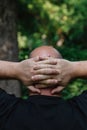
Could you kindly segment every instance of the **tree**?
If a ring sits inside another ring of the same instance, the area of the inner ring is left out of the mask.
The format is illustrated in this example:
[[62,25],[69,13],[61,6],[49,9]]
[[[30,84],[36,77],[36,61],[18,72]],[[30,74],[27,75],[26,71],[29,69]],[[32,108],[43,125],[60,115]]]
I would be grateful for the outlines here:
[[[18,51],[17,36],[16,20],[16,1],[14,0],[0,0],[0,58],[1,60],[16,61],[18,60]],[[20,85],[18,81],[14,80],[3,80],[1,81],[0,79],[0,87],[5,89],[8,93],[13,93],[17,96],[20,96]]]

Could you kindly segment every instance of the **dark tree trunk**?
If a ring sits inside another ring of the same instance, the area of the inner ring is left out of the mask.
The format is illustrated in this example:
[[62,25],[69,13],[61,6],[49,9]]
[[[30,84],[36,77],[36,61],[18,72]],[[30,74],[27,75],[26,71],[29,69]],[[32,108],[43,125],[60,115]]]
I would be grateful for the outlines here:
[[[16,0],[0,0],[0,60],[15,61],[19,60],[18,59],[18,49],[17,38],[16,17]],[[0,87],[7,91],[8,93],[12,93],[16,95],[16,96],[20,96],[20,85],[18,81],[14,80],[0,80]]]

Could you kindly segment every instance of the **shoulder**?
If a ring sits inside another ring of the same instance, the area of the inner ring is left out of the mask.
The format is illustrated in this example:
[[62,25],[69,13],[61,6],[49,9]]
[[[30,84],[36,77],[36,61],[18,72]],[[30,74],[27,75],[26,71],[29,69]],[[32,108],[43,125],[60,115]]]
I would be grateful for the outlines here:
[[73,98],[68,100],[71,105],[74,109],[75,110],[76,110],[81,113],[83,113],[86,117],[87,115],[87,90],[85,91],[83,91],[82,94],[79,95],[74,97]]

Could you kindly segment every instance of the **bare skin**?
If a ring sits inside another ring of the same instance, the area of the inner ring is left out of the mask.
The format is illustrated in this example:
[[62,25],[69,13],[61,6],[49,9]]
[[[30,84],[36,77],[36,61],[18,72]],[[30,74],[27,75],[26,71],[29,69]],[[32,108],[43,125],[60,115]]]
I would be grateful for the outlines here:
[[[30,90],[35,93],[36,92],[36,88],[40,89],[42,91],[41,95],[42,94],[46,95],[44,94],[50,95],[59,94],[67,85],[71,80],[71,79],[82,78],[87,78],[87,61],[72,62],[67,60],[62,59],[58,59],[58,55],[54,49],[53,47],[53,49],[48,47],[49,46],[43,46],[38,48],[38,52],[37,54],[37,50],[36,48],[34,52],[33,52],[31,56],[33,57],[37,55],[40,55],[40,57],[47,57],[47,61],[43,61],[43,63],[51,61],[50,62],[56,61],[56,64],[53,66],[49,66],[53,69],[57,69],[55,70],[59,72],[58,74],[53,74],[52,76],[49,72],[48,74],[47,70],[50,68],[46,65],[44,67],[43,65],[41,66],[39,65],[33,69],[35,69],[38,70],[36,74],[39,73],[41,74],[37,76],[35,74],[32,78],[32,80],[37,82],[39,83],[34,86],[31,86],[31,88],[29,87]],[[42,77],[41,73],[44,71],[46,75],[46,73],[47,71],[48,76],[48,77],[44,75]],[[46,72],[45,72],[43,68],[47,68]],[[51,88],[49,89],[44,89],[48,87],[49,87]],[[54,88],[51,87],[55,86],[54,87]],[[59,58],[61,58],[60,56]],[[43,91],[42,89],[43,87]],[[51,70],[50,71],[51,73]],[[57,82],[54,82],[55,81]]]
[[[58,73],[60,74],[54,75],[53,74],[51,78],[54,80],[54,79],[58,81],[57,82],[58,87],[55,87],[54,90],[53,88],[51,92],[52,94],[61,92],[67,85],[70,81],[70,80],[75,78],[76,76],[75,77],[76,73],[76,68],[75,70],[76,66],[75,67],[76,63],[75,62],[71,62],[63,59],[60,59],[56,58],[58,59],[52,58],[49,59],[56,61],[58,63],[54,66],[53,67],[60,72]],[[41,66],[38,66],[34,68],[37,69],[40,74],[42,70]],[[33,76],[33,80],[36,81],[38,80],[38,77],[39,76]],[[47,86],[43,85],[41,86],[37,85],[36,88],[40,88],[40,87],[44,88]],[[41,81],[38,83],[40,83],[43,84],[41,83],[45,84],[46,80]],[[42,78],[39,79],[40,80],[42,80]]]
[[[44,91],[45,89],[43,89],[43,93],[42,94],[46,95],[58,93],[64,89],[70,81],[72,79],[80,77],[81,78],[87,78],[87,61],[71,62],[63,59],[59,59],[57,58],[61,58],[60,54],[56,52],[58,51],[54,49],[54,48],[46,46],[42,46],[42,47],[38,48],[38,53],[38,55],[41,57],[36,57],[37,55],[35,54],[35,58],[28,59],[21,62],[14,62],[0,61],[0,78],[4,78],[15,79],[21,80],[25,85],[29,85],[28,88],[34,93],[39,93],[40,95],[40,90],[42,90],[38,88],[46,88],[46,90],[44,94]],[[33,53],[31,53],[31,57],[34,57]],[[34,50],[34,53],[36,53],[37,51],[35,52]],[[41,48],[43,49],[41,51]],[[47,88],[50,87],[50,89]],[[43,48],[44,47],[44,50]],[[33,86],[34,85],[36,86]],[[52,88],[53,87],[55,88]]]
[[[39,57],[35,57],[35,58],[28,59],[20,62],[12,62],[4,61],[0,61],[0,78],[14,79],[18,79],[18,80],[22,81],[23,84],[27,86],[29,85],[33,85],[31,84],[35,82],[32,80],[32,76],[36,75],[36,77],[40,74],[42,74],[42,76],[46,76],[48,74],[43,73],[47,71],[45,69],[44,71],[37,74],[34,74],[38,71],[34,70],[35,65],[37,68],[38,64],[40,66],[44,66],[45,64],[41,63],[39,64],[37,63],[41,60],[40,59]],[[54,70],[51,71],[51,73],[49,69],[48,72],[48,73],[52,74],[53,73],[58,73]],[[54,62],[51,62],[51,65],[54,65],[55,64],[55,60]],[[50,65],[46,63],[49,67],[50,68]],[[45,58],[44,59],[45,61]]]
[[[48,57],[53,57],[53,58],[62,58],[62,57],[59,52],[57,52],[57,50],[51,47],[48,46],[43,46],[36,49],[31,54],[30,56],[32,58],[36,57],[36,56],[39,56],[39,57],[47,57],[47,60],[44,61],[39,61],[38,63],[40,64],[37,67],[34,68],[35,70],[38,70],[36,73],[37,74],[39,73],[39,75],[38,76],[37,75],[35,80],[35,76],[31,78],[33,79],[33,81],[36,81],[36,83],[35,83],[35,87],[34,86],[30,86],[28,87],[31,90],[30,95],[38,94],[38,93],[37,94],[35,89],[37,88],[37,86],[42,87],[43,85],[45,85],[45,87],[47,87],[47,88],[41,88],[41,89],[39,89],[40,90],[40,93],[42,95],[54,96],[52,95],[51,91],[52,91],[52,86],[54,86],[58,84],[58,79],[57,80],[56,79],[53,79],[53,75],[58,75],[58,73],[57,74],[55,73],[54,74],[50,74],[52,70],[52,69],[55,70],[59,72],[58,69],[57,69],[54,67],[57,63],[54,66],[50,65],[50,68],[49,67],[46,63],[50,63],[53,62],[53,61],[56,62],[56,60],[52,59],[51,58],[48,60]],[[48,78],[48,76],[45,75],[44,77],[43,75],[40,74],[44,71],[46,75],[46,71],[48,75],[50,74],[50,79]],[[41,63],[46,64],[41,66],[40,66]],[[48,70],[50,69],[50,73],[48,73]],[[45,68],[46,70],[44,70]],[[42,80],[44,80],[42,81]],[[54,82],[54,81],[56,81]],[[46,68],[47,68],[47,69]],[[51,68],[51,69],[50,68]],[[39,70],[38,69],[39,69]],[[38,82],[39,81],[39,82]],[[36,87],[36,88],[35,88]],[[38,92],[39,92],[39,91]]]

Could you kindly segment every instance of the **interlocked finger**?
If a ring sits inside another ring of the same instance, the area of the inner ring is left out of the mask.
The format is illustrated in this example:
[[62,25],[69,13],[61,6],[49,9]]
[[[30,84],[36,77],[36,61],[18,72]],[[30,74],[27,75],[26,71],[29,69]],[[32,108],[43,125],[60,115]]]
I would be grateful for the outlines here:
[[53,65],[57,64],[57,61],[55,59],[51,60],[53,59],[50,59],[46,60],[37,62],[40,64],[48,64]]
[[59,74],[59,71],[55,69],[52,69],[48,68],[46,69],[41,69],[36,71],[35,74],[39,74],[48,75],[52,75],[53,74],[54,75]]
[[42,69],[45,68],[55,68],[57,66],[53,65],[44,64],[40,64],[35,66],[34,65],[34,70]]
[[49,75],[34,75],[36,76],[32,76],[32,81],[38,81],[38,82],[42,80],[51,79],[53,77],[51,75],[47,76]]
[[39,84],[35,85],[35,88],[42,89],[43,88],[47,88],[47,85],[42,84]]
[[64,88],[63,86],[59,86],[55,88],[54,88],[51,93],[54,94],[60,93]]
[[59,82],[57,80],[53,79],[47,79],[49,80],[40,81],[39,84],[50,85],[55,85]]
[[34,93],[39,93],[40,95],[40,90],[39,89],[34,87],[35,86],[29,86],[26,88],[30,89],[28,90]]

